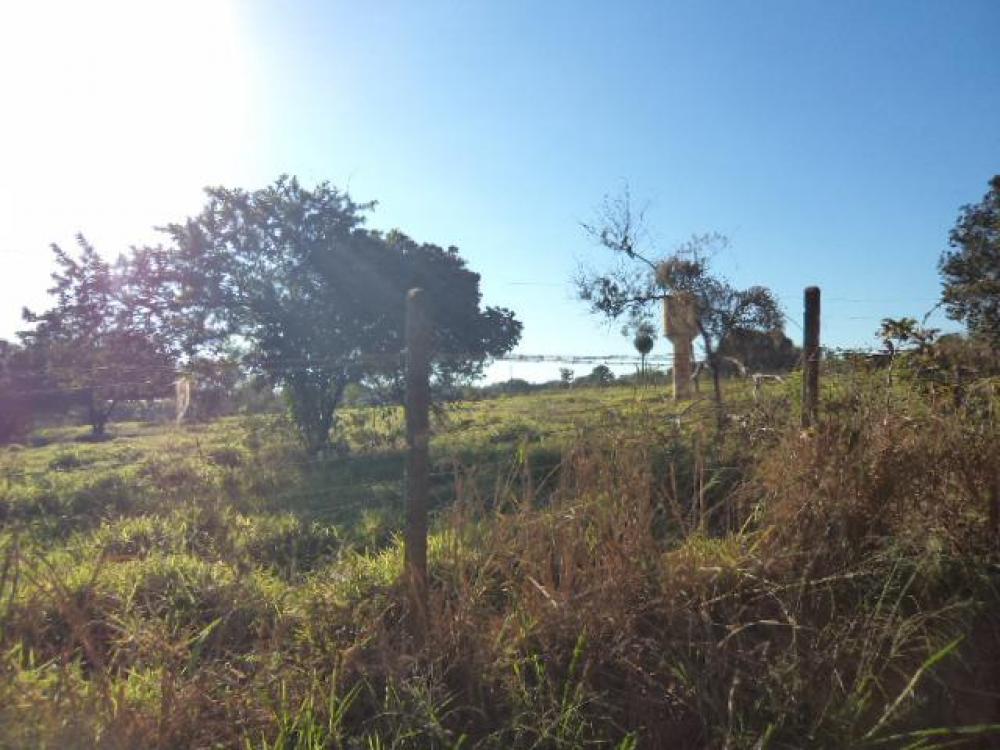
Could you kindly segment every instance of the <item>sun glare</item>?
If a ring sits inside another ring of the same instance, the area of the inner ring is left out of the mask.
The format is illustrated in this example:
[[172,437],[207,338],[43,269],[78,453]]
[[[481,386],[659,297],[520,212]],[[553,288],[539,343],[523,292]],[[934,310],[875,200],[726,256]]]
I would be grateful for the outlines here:
[[247,134],[249,86],[234,2],[177,0],[165,3],[50,1],[10,3],[0,6],[0,79],[4,96],[4,115],[0,122],[0,252],[44,255],[44,244],[83,230],[106,252],[115,253],[125,244],[150,238],[152,224],[176,218],[174,212],[196,207],[201,186],[225,179],[244,154]]

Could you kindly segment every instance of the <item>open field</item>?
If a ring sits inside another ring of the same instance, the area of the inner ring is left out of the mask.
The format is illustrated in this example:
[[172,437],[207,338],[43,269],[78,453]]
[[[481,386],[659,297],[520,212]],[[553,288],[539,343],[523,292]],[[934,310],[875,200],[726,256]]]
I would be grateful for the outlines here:
[[346,410],[338,434],[343,454],[309,461],[279,417],[236,418],[180,427],[122,423],[105,443],[80,442],[83,430],[54,428],[0,454],[0,747],[269,747],[294,748],[553,747],[934,747],[960,740],[990,747],[1000,710],[1000,601],[996,527],[1000,457],[996,386],[985,381],[961,404],[904,379],[890,389],[876,377],[830,380],[821,427],[804,433],[797,427],[796,382],[775,387],[756,405],[740,383],[727,384],[734,415],[718,438],[709,402],[679,410],[657,389],[575,389],[446,406],[434,415],[431,632],[423,645],[409,640],[401,584],[402,423],[397,409]]
[[[363,515],[396,515],[401,511],[405,436],[401,407],[342,409],[334,454],[310,460],[301,450],[291,425],[279,414],[226,418],[209,424],[159,425],[134,422],[114,425],[110,441],[90,444],[86,427],[40,429],[31,440],[33,447],[7,449],[0,460],[0,481],[4,482],[4,519],[23,519],[33,529],[32,536],[62,536],[102,522],[101,495],[111,516],[131,512],[121,504],[135,504],[135,511],[158,510],[184,499],[195,501],[221,497],[262,513],[286,511],[310,522],[355,527]],[[558,466],[563,451],[583,435],[619,430],[626,426],[677,431],[671,418],[677,409],[663,388],[583,388],[444,405],[432,414],[435,493],[440,505],[453,500],[456,469],[487,492],[513,468],[527,462],[541,478]],[[689,410],[702,416],[710,406],[704,400]],[[745,388],[732,383],[732,394],[745,397]],[[105,492],[106,488],[128,489],[124,492]]]

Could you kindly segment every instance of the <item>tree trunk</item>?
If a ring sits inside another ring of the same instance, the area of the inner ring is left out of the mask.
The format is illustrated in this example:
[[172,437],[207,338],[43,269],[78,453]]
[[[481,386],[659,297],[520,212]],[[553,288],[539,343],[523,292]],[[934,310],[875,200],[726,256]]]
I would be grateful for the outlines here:
[[703,329],[701,333],[706,356],[705,361],[711,369],[715,406],[717,426],[718,433],[721,435],[724,429],[725,423],[723,407],[723,398],[720,369],[721,361],[718,350],[712,347],[711,340]]
[[114,406],[114,402],[107,408],[103,409],[95,392],[91,392],[88,407],[88,421],[91,427],[91,436],[95,439],[100,439],[106,436],[106,425],[108,421],[112,410]]
[[347,376],[340,376],[324,383],[306,379],[293,379],[288,384],[289,405],[292,415],[300,430],[307,454],[314,458],[327,449],[330,443],[330,433],[334,423],[335,412],[341,400],[347,384]]
[[323,407],[318,414],[314,423],[307,428],[306,447],[308,455],[315,457],[324,451],[329,445],[329,434],[332,427],[334,410],[333,408]]

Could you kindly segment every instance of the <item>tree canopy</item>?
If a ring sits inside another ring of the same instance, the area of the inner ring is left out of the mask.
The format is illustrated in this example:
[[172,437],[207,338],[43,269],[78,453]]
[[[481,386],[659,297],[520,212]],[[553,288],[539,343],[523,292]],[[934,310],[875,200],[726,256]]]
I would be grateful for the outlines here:
[[989,181],[989,189],[980,203],[964,206],[954,227],[950,233],[949,242],[951,249],[943,253],[939,263],[943,286],[942,298],[949,316],[953,319],[963,321],[972,334],[986,338],[995,347],[1000,346],[1000,175],[996,175]]
[[284,389],[294,418],[311,453],[326,447],[335,412],[349,383],[366,381],[398,386],[402,365],[404,294],[417,285],[427,290],[438,358],[436,370],[439,379],[467,378],[478,374],[487,358],[509,351],[519,339],[521,326],[511,311],[497,307],[482,308],[478,274],[470,271],[456,249],[418,243],[400,232],[381,233],[364,228],[365,217],[375,204],[360,204],[326,182],[308,190],[293,178],[284,177],[257,191],[221,188],[208,189],[208,201],[201,214],[165,228],[174,247],[177,291],[175,298],[183,320],[199,322],[189,346],[243,345],[246,363]]
[[173,379],[175,357],[168,340],[159,334],[134,292],[134,283],[139,277],[129,259],[122,256],[116,265],[108,264],[82,235],[77,238],[79,253],[76,259],[57,245],[52,246],[57,265],[49,293],[54,299],[53,306],[40,314],[24,309],[23,319],[33,326],[19,334],[31,356],[37,382],[53,388],[49,398],[84,405],[94,437],[103,436],[106,424],[115,406],[122,401],[155,397],[163,394]]
[[[478,275],[467,267],[457,248],[417,242],[399,231],[379,232],[363,226],[375,203],[358,203],[326,182],[308,190],[294,178],[282,177],[260,190],[209,188],[205,207],[196,215],[161,228],[167,239],[162,245],[133,248],[111,264],[80,235],[77,255],[53,245],[56,264],[51,307],[43,312],[23,311],[28,327],[19,334],[22,346],[4,343],[0,350],[0,406],[48,388],[47,404],[85,407],[95,436],[101,436],[115,406],[122,401],[163,397],[181,372],[196,376],[198,393],[216,399],[243,384],[265,382],[269,390],[280,388],[310,453],[327,447],[336,411],[349,384],[356,383],[385,400],[399,397],[403,383],[404,296],[414,286],[426,289],[433,332],[435,383],[456,388],[481,374],[485,362],[514,348],[523,326],[506,308],[483,306]],[[25,422],[8,407],[11,435]],[[219,403],[195,406],[204,415],[219,411]]]
[[795,345],[793,341],[780,330],[774,330],[766,332],[736,328],[730,333],[720,351],[722,356],[736,359],[749,372],[762,373],[789,370],[795,367],[801,355],[801,349]]
[[654,347],[656,330],[651,323],[645,322],[639,324],[635,332],[633,339],[633,346],[640,355],[641,359],[640,373],[645,375],[646,365],[646,357]]
[[4,444],[22,437],[28,429],[41,391],[41,383],[33,376],[30,353],[15,343],[0,339],[0,444]]

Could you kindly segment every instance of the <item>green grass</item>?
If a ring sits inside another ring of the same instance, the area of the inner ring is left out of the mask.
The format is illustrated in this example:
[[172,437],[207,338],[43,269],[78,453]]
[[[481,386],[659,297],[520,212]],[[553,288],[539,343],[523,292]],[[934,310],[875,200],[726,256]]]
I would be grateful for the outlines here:
[[[86,427],[41,430],[31,439],[38,447],[6,449],[0,455],[0,517],[34,521],[63,533],[119,515],[161,509],[165,503],[223,498],[258,511],[289,511],[309,520],[355,525],[366,512],[398,513],[401,504],[405,438],[401,408],[345,409],[339,415],[335,442],[345,454],[310,460],[301,452],[292,429],[283,418],[271,416],[223,419],[214,423],[175,426],[126,423],[112,425],[110,441],[88,444]],[[581,388],[535,396],[514,396],[479,402],[448,404],[433,414],[433,486],[439,505],[452,500],[455,467],[471,470],[484,488],[490,487],[512,467],[527,459],[542,476],[557,465],[562,451],[581,435],[640,422],[663,421],[664,428],[675,407],[662,390],[623,388]]]
[[917,384],[866,377],[829,380],[821,426],[803,433],[797,426],[795,379],[752,404],[745,384],[727,383],[732,416],[721,439],[709,401],[679,408],[657,389],[571,389],[446,406],[434,415],[430,630],[421,645],[410,638],[408,597],[402,582],[402,414],[396,409],[347,409],[340,417],[337,454],[308,461],[285,420],[267,416],[177,427],[119,423],[107,442],[84,442],[84,428],[49,429],[0,456],[0,747],[265,747],[269,748],[578,747],[935,747],[958,741],[990,744],[1000,688],[1000,560],[989,508],[1000,462],[995,393],[985,386],[963,408]]

